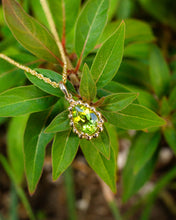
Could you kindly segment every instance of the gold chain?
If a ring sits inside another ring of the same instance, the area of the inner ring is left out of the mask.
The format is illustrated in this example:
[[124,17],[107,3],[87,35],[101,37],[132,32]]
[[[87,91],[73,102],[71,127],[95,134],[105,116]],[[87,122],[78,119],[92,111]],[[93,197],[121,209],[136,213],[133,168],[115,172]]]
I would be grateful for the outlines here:
[[53,18],[49,8],[46,0],[40,0],[40,2],[42,6],[46,16],[48,22],[52,33],[55,39],[57,45],[61,54],[61,56],[63,63],[63,79],[62,79],[64,84],[66,83],[67,79],[67,62],[64,50],[59,38]]
[[34,70],[30,69],[30,68],[25,66],[18,63],[12,59],[5,55],[0,53],[0,58],[1,58],[5,60],[11,64],[15,66],[20,69],[24,70],[26,72],[30,73],[30,74],[35,76],[40,79],[49,84],[55,88],[58,88],[59,87],[59,83],[54,82],[49,79],[50,78],[45,77],[41,74],[38,73]]

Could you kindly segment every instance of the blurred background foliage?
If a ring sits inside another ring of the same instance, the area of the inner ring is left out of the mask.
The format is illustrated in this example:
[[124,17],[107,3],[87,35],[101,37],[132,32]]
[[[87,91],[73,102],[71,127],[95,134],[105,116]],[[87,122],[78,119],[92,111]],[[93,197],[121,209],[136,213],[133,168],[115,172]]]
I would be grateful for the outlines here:
[[[33,218],[33,211],[38,219],[104,219],[108,220],[115,219],[158,219],[163,220],[176,218],[176,176],[176,63],[176,1],[172,0],[110,0],[108,23],[95,49],[113,32],[124,18],[126,25],[126,33],[124,57],[119,71],[111,83],[97,92],[101,95],[110,93],[115,87],[117,92],[123,92],[134,91],[139,93],[138,99],[139,103],[153,110],[163,117],[167,122],[166,126],[158,130],[154,129],[143,131],[126,131],[118,129],[119,148],[118,165],[117,195],[113,196],[106,186],[101,183],[102,189],[94,173],[83,163],[83,158],[78,156],[73,165],[66,173],[64,179],[60,178],[57,182],[51,183],[51,173],[50,158],[45,159],[44,172],[37,191],[33,197],[29,196],[24,182],[24,190],[28,198],[14,182],[13,173],[4,159],[0,158],[2,164],[10,177],[10,181],[1,166],[0,171],[0,219],[29,219],[28,214]],[[25,63],[32,68],[38,66],[41,62],[23,48],[12,35],[3,18],[2,4],[0,4],[0,51],[10,56],[21,63]],[[23,84],[26,79],[22,72],[0,60],[0,92],[12,87]],[[25,10],[36,18],[42,23],[47,25],[47,21],[41,8],[39,0],[21,0],[20,2]],[[0,118],[1,129],[0,148],[1,153],[8,155],[8,159],[13,161],[12,157],[23,157],[17,152],[13,153],[5,149],[6,142],[4,134],[8,126],[13,129],[13,124],[5,123],[6,118]],[[90,67],[95,55],[94,51],[84,60]],[[67,50],[73,52],[72,42],[68,39]],[[9,80],[9,84],[3,85],[4,76]],[[16,78],[11,85],[10,77]],[[54,67],[44,63],[48,68],[54,69]],[[21,143],[17,143],[14,137],[14,143],[8,143],[8,145]],[[19,132],[24,132],[22,127]],[[18,176],[19,182],[22,177]]]

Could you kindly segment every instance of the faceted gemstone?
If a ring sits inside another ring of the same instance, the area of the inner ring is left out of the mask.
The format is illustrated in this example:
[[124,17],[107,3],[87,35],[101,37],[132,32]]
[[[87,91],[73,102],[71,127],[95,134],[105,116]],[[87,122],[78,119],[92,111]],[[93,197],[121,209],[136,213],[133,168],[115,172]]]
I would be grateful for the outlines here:
[[89,108],[83,105],[77,105],[73,107],[72,112],[73,119],[74,125],[79,132],[88,133],[86,134],[91,135],[97,132],[98,128],[98,123],[99,119],[97,115],[96,115],[94,111],[93,111]]

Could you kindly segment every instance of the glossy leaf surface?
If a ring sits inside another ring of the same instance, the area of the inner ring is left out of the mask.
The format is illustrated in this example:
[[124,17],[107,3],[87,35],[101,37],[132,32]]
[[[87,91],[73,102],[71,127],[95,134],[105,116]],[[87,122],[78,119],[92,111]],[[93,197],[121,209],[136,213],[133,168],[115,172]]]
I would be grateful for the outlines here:
[[85,63],[83,70],[81,79],[80,88],[79,90],[82,98],[85,98],[89,103],[94,100],[94,99],[96,96],[96,86],[91,74],[87,65]]
[[16,178],[17,183],[21,183],[23,178],[24,172],[24,157],[23,155],[24,133],[29,115],[25,115],[23,116],[15,117],[11,119],[7,135],[7,143],[8,147],[7,149],[8,155],[14,174],[14,175]]
[[111,148],[110,155],[110,159],[108,160],[95,148],[91,142],[88,142],[84,139],[80,141],[81,148],[86,159],[91,168],[108,184],[113,192],[117,191],[116,190],[116,164],[115,155]]
[[[59,97],[63,97],[64,95],[60,88],[55,88],[49,84],[40,79],[39,79],[35,76],[31,75],[30,73],[26,73],[27,78],[36,86],[42,90],[52,95]],[[49,78],[52,81],[57,83],[61,81],[62,81],[62,76],[58,73],[51,70],[46,69],[36,68],[37,73],[41,74],[45,77]],[[75,90],[72,84],[68,81],[66,85],[69,91],[75,93]]]
[[37,112],[42,111],[47,109],[51,106],[57,101],[56,98],[51,96],[35,87],[36,86],[30,85],[32,86],[23,86],[8,90],[0,94],[0,116],[3,117],[9,117],[22,115],[34,112]]
[[7,24],[17,40],[28,50],[32,53],[38,57],[51,62],[56,63],[61,62],[60,57],[60,53],[56,44],[52,36],[44,26],[43,26],[37,21],[26,13],[20,5],[14,0],[3,0],[3,4],[4,12]]
[[77,21],[76,27],[75,46],[76,52],[79,57],[86,57],[89,52],[93,49],[96,44],[97,41],[104,28],[107,18],[108,4],[108,0],[92,0],[88,1],[84,8],[83,8]]
[[61,132],[67,130],[71,129],[70,128],[69,122],[70,122],[69,118],[68,117],[69,112],[67,110],[62,112],[56,116],[45,130],[46,133],[50,133]]
[[128,106],[128,107],[121,111],[117,112],[113,112],[101,111],[102,113],[108,121],[110,123],[120,128],[127,129],[136,129],[134,130],[148,129],[146,128],[161,126],[165,124],[165,121],[153,112],[147,108],[143,106],[136,104],[132,104]]
[[103,102],[99,107],[104,110],[106,111],[110,111],[112,112],[116,111],[120,111],[127,107],[129,105],[136,99],[137,95],[138,94],[132,93],[119,93],[115,94],[109,95],[105,97]]
[[118,69],[122,60],[123,52],[124,48],[125,28],[125,24],[123,21],[120,26],[118,28],[103,44],[99,50],[95,58],[91,68],[91,72],[94,80],[96,83],[98,88],[104,87],[104,86],[110,82],[117,72]]
[[48,111],[44,111],[46,112],[39,113],[35,113],[30,116],[28,120],[24,136],[24,157],[25,169],[28,185],[28,186],[30,193],[33,193],[35,189],[41,175],[44,161],[45,153],[45,149],[47,145],[52,139],[54,135],[52,134],[48,134],[44,133],[45,124],[48,116]]
[[79,140],[78,136],[71,131],[71,128],[70,130],[62,132],[57,133],[55,136],[52,148],[52,157],[53,175],[53,179],[56,180],[65,170],[71,163],[73,160],[77,152],[79,145]]

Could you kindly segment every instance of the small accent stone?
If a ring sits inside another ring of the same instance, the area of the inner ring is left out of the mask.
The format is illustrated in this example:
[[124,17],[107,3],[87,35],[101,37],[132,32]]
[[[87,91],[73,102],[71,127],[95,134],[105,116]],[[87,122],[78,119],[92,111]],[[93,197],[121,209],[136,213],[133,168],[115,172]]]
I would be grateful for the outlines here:
[[76,105],[75,105],[72,110],[73,120],[75,128],[80,132],[83,132],[85,134],[92,135],[98,131],[98,123],[99,119],[95,112],[89,108],[80,104]]

